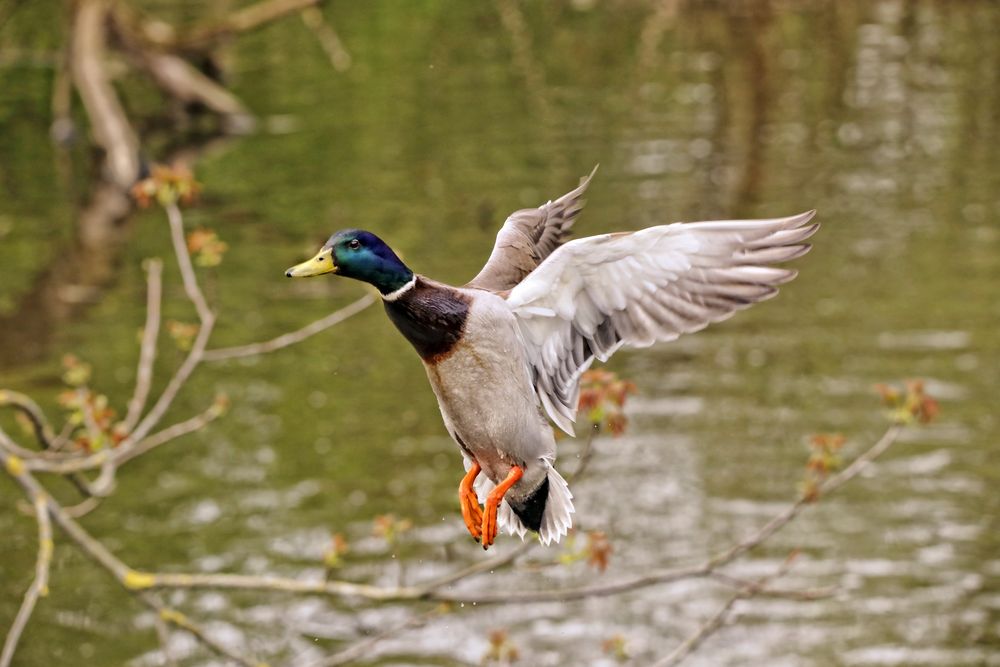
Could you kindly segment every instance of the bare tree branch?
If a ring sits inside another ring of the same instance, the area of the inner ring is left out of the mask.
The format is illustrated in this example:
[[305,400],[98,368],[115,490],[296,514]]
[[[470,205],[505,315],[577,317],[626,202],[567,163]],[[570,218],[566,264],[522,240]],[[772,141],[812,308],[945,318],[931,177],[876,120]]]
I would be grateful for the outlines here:
[[767,587],[770,582],[784,575],[790,567],[795,557],[794,553],[779,567],[776,572],[749,583],[733,594],[717,612],[698,627],[696,631],[687,638],[669,654],[662,659],[653,663],[653,667],[673,667],[681,662],[696,649],[710,636],[720,629],[728,617],[733,607],[738,601],[754,597]]
[[436,599],[435,595],[425,595],[421,587],[386,587],[335,580],[305,580],[282,577],[233,574],[169,573],[141,572],[140,577],[144,588],[245,590],[317,594],[336,597],[359,598],[381,601],[394,601],[415,600],[423,598]]
[[214,404],[200,414],[166,428],[154,434],[127,446],[121,446],[111,449],[102,449],[92,454],[81,456],[64,456],[57,460],[42,458],[31,451],[18,446],[0,430],[0,441],[10,452],[19,456],[27,469],[37,472],[64,475],[105,467],[109,464],[116,468],[151,450],[177,438],[200,429],[223,414],[224,410],[224,401],[218,399]]
[[178,667],[170,644],[170,630],[168,625],[159,612],[154,615],[154,624],[165,662],[168,667]]
[[355,315],[372,305],[376,299],[371,293],[366,295],[342,308],[293,332],[284,334],[268,341],[237,346],[207,350],[203,356],[203,361],[215,361],[252,356],[272,352],[296,344],[341,322]]
[[181,39],[178,46],[185,49],[202,48],[209,44],[213,44],[238,34],[253,31],[287,15],[318,4],[321,0],[263,0],[263,1],[232,13],[219,22],[193,31],[186,37]]
[[[841,589],[835,586],[806,589],[786,589],[766,586],[758,588],[757,595],[767,597],[806,601],[810,601],[832,597]],[[744,588],[758,584],[752,580],[737,577],[721,572],[713,572],[708,576],[714,580],[734,588]]]
[[118,467],[152,450],[177,438],[199,430],[222,415],[224,411],[221,401],[217,400],[214,404],[201,413],[182,422],[177,423],[143,439],[127,449],[119,448],[114,451],[111,458],[115,466]]
[[398,624],[384,630],[372,636],[362,640],[334,654],[306,664],[302,667],[334,667],[351,663],[365,656],[379,642],[402,633],[408,630],[423,626],[433,617],[440,615],[446,611],[446,607],[439,606],[421,614],[417,614]]
[[253,128],[253,116],[238,98],[227,89],[199,71],[182,58],[173,54],[152,50],[143,50],[139,55],[140,62],[160,88],[173,97],[184,102],[198,102],[222,117],[227,123],[226,128],[243,134]]
[[513,549],[509,553],[478,562],[449,574],[430,581],[420,586],[420,590],[427,594],[431,594],[440,589],[477,574],[494,571],[507,566],[529,551],[537,544],[537,540],[531,539]]
[[[261,663],[251,658],[243,656],[211,638],[203,629],[181,613],[165,606],[153,595],[148,592],[148,575],[132,569],[114,555],[98,540],[93,537],[54,500],[46,492],[25,466],[22,460],[7,450],[4,441],[0,439],[0,460],[7,474],[15,480],[30,497],[44,499],[42,504],[36,503],[36,517],[46,517],[39,520],[40,536],[49,516],[70,537],[80,549],[115,577],[123,587],[136,594],[146,604],[160,613],[164,620],[190,633],[211,649],[247,667],[259,667]],[[47,578],[48,564],[51,558],[51,529],[48,528],[48,549],[44,564],[44,570]],[[31,609],[29,609],[18,633],[27,622]],[[46,585],[47,579],[36,576],[36,581]],[[38,571],[42,572],[42,550],[40,549],[40,565]],[[45,590],[39,585],[39,593]]]
[[161,621],[167,623],[187,632],[205,646],[217,654],[246,667],[264,667],[264,663],[252,657],[244,655],[216,640],[200,625],[187,615],[162,603],[156,596],[149,593],[139,593],[138,598],[155,611]]
[[[759,529],[730,548],[702,563],[686,567],[665,570],[619,581],[566,589],[460,594],[433,594],[431,598],[454,602],[479,603],[520,603],[571,600],[612,595],[650,586],[682,579],[708,576],[720,567],[729,563],[760,544],[786,525],[812,503],[806,499],[799,499]],[[873,446],[859,456],[848,466],[821,485],[819,492],[821,496],[834,492],[856,476],[895,442],[904,426],[899,423],[893,423]]]
[[352,58],[344,46],[332,24],[325,18],[319,7],[311,6],[301,10],[300,15],[304,24],[313,32],[330,61],[333,68],[338,72],[346,72],[352,64]]
[[0,667],[9,667],[24,629],[29,621],[39,597],[48,595],[48,578],[53,550],[52,530],[47,508],[46,495],[36,494],[34,502],[35,517],[38,527],[38,550],[34,580],[26,592],[20,608],[8,632],[0,657]]
[[166,207],[175,254],[187,295],[196,308],[201,325],[190,350],[184,361],[175,373],[151,410],[118,447],[123,450],[128,448],[144,438],[159,421],[170,406],[179,391],[201,360],[214,326],[215,316],[209,307],[199,286],[197,279],[185,241],[181,213],[176,203],[170,203]]
[[156,356],[158,335],[160,327],[160,321],[162,286],[162,261],[156,257],[146,261],[147,279],[147,297],[146,320],[141,341],[135,389],[128,406],[126,418],[123,423],[125,432],[130,432],[139,421],[147,400],[151,385],[153,373],[153,365]]
[[[709,562],[712,570],[733,560],[764,541],[786,525],[813,502],[806,498],[801,498],[754,533],[728,550],[718,555]],[[886,451],[895,442],[903,428],[902,423],[893,423],[873,446],[859,456],[848,466],[835,475],[827,479],[819,488],[817,498],[834,492],[856,476],[874,460]]]
[[187,246],[184,234],[183,219],[177,202],[171,202],[164,207],[168,217],[171,239],[186,294],[193,304],[202,323],[214,320],[214,316],[200,288]]
[[30,422],[37,440],[43,449],[48,449],[52,447],[56,437],[43,412],[36,402],[26,395],[12,390],[0,390],[0,407],[10,407],[22,413]]
[[120,190],[127,190],[135,181],[139,172],[139,142],[107,77],[103,62],[106,37],[105,26],[109,5],[105,0],[81,0],[77,5],[73,28],[71,65],[75,84],[85,107],[92,126],[95,141],[106,151],[106,164],[110,179]]

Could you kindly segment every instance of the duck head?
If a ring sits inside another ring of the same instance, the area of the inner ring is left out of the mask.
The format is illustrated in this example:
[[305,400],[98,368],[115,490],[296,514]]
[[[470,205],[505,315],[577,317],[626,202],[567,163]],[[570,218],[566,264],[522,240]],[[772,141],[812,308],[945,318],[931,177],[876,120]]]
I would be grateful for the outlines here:
[[286,270],[286,277],[311,277],[331,273],[369,283],[376,287],[385,296],[402,288],[413,279],[414,274],[380,238],[370,232],[362,230],[342,230],[333,235],[313,258]]

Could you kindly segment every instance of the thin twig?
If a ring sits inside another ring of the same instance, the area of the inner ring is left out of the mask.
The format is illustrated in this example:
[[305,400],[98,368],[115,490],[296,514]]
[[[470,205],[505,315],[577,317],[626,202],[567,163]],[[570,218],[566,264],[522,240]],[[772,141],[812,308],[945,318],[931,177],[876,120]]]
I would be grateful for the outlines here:
[[479,561],[464,568],[417,586],[426,595],[431,594],[439,589],[480,573],[491,572],[506,566],[513,562],[533,548],[537,544],[537,540],[532,539],[519,545],[508,553],[487,560]]
[[200,414],[173,425],[128,446],[121,445],[113,449],[103,449],[85,456],[65,457],[57,460],[45,459],[34,456],[26,456],[34,453],[16,446],[0,429],[0,441],[8,450],[24,459],[23,463],[30,471],[64,475],[103,467],[109,464],[118,467],[151,450],[184,435],[198,430],[217,418],[224,412],[224,402],[218,399],[214,404]]
[[184,630],[205,646],[217,654],[246,667],[262,667],[263,663],[252,657],[243,655],[224,644],[216,640],[203,628],[186,614],[164,604],[156,596],[149,593],[141,593],[137,596],[148,606],[155,611],[161,620],[180,629]]
[[38,527],[39,541],[35,577],[26,592],[20,608],[8,632],[0,657],[0,667],[9,667],[13,658],[19,640],[32,614],[38,599],[48,594],[48,578],[53,550],[52,528],[48,513],[46,495],[36,494],[34,502],[34,512]]
[[63,508],[67,515],[73,518],[80,518],[88,514],[100,505],[101,499],[96,497],[88,497],[79,503],[69,506]]
[[[204,588],[322,594],[339,597],[356,597],[381,601],[428,600],[488,604],[526,603],[574,600],[593,597],[604,597],[673,581],[709,576],[716,570],[764,541],[793,519],[810,503],[804,500],[799,500],[755,532],[734,546],[709,560],[689,566],[664,570],[618,581],[573,588],[503,592],[476,591],[470,592],[441,592],[441,587],[465,577],[508,562],[519,554],[519,549],[495,561],[487,561],[422,586],[400,587],[381,587],[342,581],[301,580],[282,577],[224,574],[132,572],[131,587],[197,589]],[[893,423],[873,446],[857,458],[848,466],[821,486],[820,492],[825,495],[843,486],[892,445],[903,427]],[[91,546],[99,560],[101,551],[111,556],[99,543]],[[129,569],[118,561],[120,568]]]
[[[147,593],[153,589],[181,588],[185,589],[206,588],[322,594],[338,597],[358,597],[376,601],[433,600],[500,604],[567,600],[610,595],[679,579],[710,576],[719,568],[765,540],[798,515],[809,502],[800,500],[738,544],[704,563],[608,584],[559,590],[469,594],[440,592],[438,588],[480,571],[483,565],[466,568],[451,576],[417,587],[381,587],[342,581],[308,581],[279,577],[264,577],[229,574],[188,574],[143,572],[130,568],[80,526],[56,501],[52,500],[31,474],[26,461],[16,456],[8,446],[12,441],[0,430],[0,460],[8,474],[18,482],[30,498],[47,498],[48,513],[78,547],[108,571],[128,590],[138,594],[150,605]],[[892,424],[874,445],[838,474],[828,479],[820,488],[821,495],[835,491],[861,472],[869,463],[889,448],[903,428],[902,424]],[[701,633],[695,642],[686,644],[685,655],[704,638],[715,624],[721,624],[735,600],[765,588],[768,580],[742,587],[731,603],[708,622],[709,630]],[[490,567],[502,566],[516,558],[522,549],[515,549],[512,554],[491,562]],[[212,640],[182,624],[178,624],[209,646]],[[65,462],[40,461],[46,465]]]
[[[890,447],[895,442],[903,428],[903,424],[893,422],[873,446],[859,456],[849,465],[837,474],[829,478],[820,486],[816,495],[817,498],[830,494],[852,479]],[[732,547],[718,555],[709,562],[712,570],[731,561],[762,542],[786,525],[813,502],[806,498],[801,498],[754,533]]]
[[40,446],[47,450],[52,447],[56,437],[43,412],[34,400],[22,393],[10,390],[0,390],[0,407],[10,407],[22,413],[29,421]]
[[156,355],[160,321],[162,286],[162,261],[156,257],[146,261],[147,277],[147,298],[146,319],[141,342],[134,394],[129,403],[126,417],[123,424],[125,433],[130,432],[139,421],[147,400],[153,376],[152,370]]
[[32,462],[41,457],[42,452],[38,452],[22,447],[10,438],[2,428],[0,428],[0,447],[13,454],[21,458]]
[[131,569],[111,553],[102,543],[91,536],[71,517],[67,514],[59,503],[49,496],[44,488],[33,476],[23,460],[8,451],[0,437],[0,461],[6,471],[22,488],[27,495],[32,498],[45,497],[47,510],[52,520],[86,553],[110,572],[129,589],[127,582],[133,573]]
[[154,615],[154,626],[156,630],[158,639],[160,643],[164,661],[168,667],[177,667],[170,644],[170,630],[168,625],[159,612]]
[[76,429],[76,425],[68,421],[63,426],[59,433],[54,440],[50,449],[53,452],[60,452],[66,445],[70,443],[70,438]]
[[[15,480],[31,498],[44,498],[44,505],[36,506],[36,512],[39,516],[44,514],[57,524],[85,554],[94,560],[115,577],[123,587],[137,595],[139,599],[162,615],[164,620],[187,631],[211,649],[247,667],[259,667],[262,663],[237,653],[208,636],[198,625],[182,614],[165,606],[148,591],[150,587],[150,575],[132,569],[108,550],[106,546],[87,532],[76,520],[69,516],[60,504],[49,496],[39,482],[33,477],[20,458],[9,453],[0,442],[0,462],[7,474]],[[51,529],[47,544],[51,545]],[[46,558],[51,559],[51,548]]]
[[[720,567],[729,563],[761,543],[786,525],[812,503],[801,498],[749,536],[716,556],[702,563],[690,566],[665,570],[615,582],[564,589],[505,592],[487,592],[463,594],[434,593],[431,598],[454,602],[479,603],[520,603],[571,600],[612,595],[650,586],[684,579],[708,576]],[[819,496],[828,495],[841,487],[856,476],[895,442],[903,428],[903,424],[893,423],[876,443],[835,476],[828,479],[819,489]]]
[[[835,586],[805,589],[786,589],[767,586],[759,588],[757,595],[773,598],[778,598],[802,601],[812,601],[832,597],[841,589]],[[753,580],[737,577],[721,572],[713,572],[708,576],[714,580],[734,588],[743,588],[756,584]]]
[[184,234],[183,218],[177,202],[170,202],[164,207],[167,214],[173,247],[185,290],[188,297],[194,305],[201,321],[204,322],[215,319],[200,288],[187,246]]
[[415,615],[400,623],[362,640],[336,653],[306,664],[302,667],[336,667],[340,665],[348,664],[360,658],[367,656],[369,651],[379,642],[402,633],[408,630],[420,627],[433,617],[444,613],[445,609],[440,606],[423,613]]
[[[384,587],[343,581],[303,580],[284,577],[233,574],[171,573],[138,572],[143,588],[186,589],[203,589],[269,591],[277,592],[317,594],[339,597],[352,597],[383,601],[417,600],[424,596],[422,589],[411,587]],[[433,599],[433,595],[426,597]]]
[[116,478],[117,468],[114,463],[113,459],[108,458],[102,465],[98,476],[87,488],[88,492],[91,497],[103,498],[109,496],[114,489]]
[[128,449],[117,448],[114,452],[111,459],[116,467],[124,464],[148,452],[153,449],[184,435],[197,431],[216,419],[223,413],[224,409],[221,402],[217,400],[214,404],[201,413],[182,422],[177,423],[143,439]]
[[265,0],[231,13],[219,22],[190,32],[188,36],[180,40],[180,47],[188,49],[202,48],[234,35],[251,31],[264,26],[287,15],[317,4],[322,0]]
[[313,32],[329,59],[333,68],[338,72],[346,72],[352,64],[352,59],[342,42],[332,24],[324,17],[323,12],[317,7],[311,6],[304,9],[300,13],[303,23]]
[[708,638],[722,627],[736,602],[756,596],[767,587],[770,582],[784,575],[788,570],[794,560],[796,554],[792,553],[775,572],[757,580],[749,582],[732,595],[717,612],[703,623],[675,649],[661,660],[655,662],[652,667],[673,667],[681,662]]
[[93,410],[93,404],[88,399],[89,390],[84,387],[78,387],[75,391],[77,401],[80,407],[80,412],[85,429],[90,440],[91,445],[95,448],[99,446],[102,435],[102,430],[98,425]]
[[252,356],[275,351],[300,342],[337,324],[355,315],[372,305],[377,300],[373,294],[367,294],[346,306],[293,332],[287,333],[267,341],[237,346],[207,350],[203,356],[203,361],[217,361]]
[[180,211],[176,203],[169,203],[166,207],[174,250],[187,296],[195,306],[201,325],[190,350],[184,361],[175,373],[154,406],[119,446],[121,450],[127,449],[143,439],[160,420],[172,403],[177,394],[201,360],[215,323],[215,317],[208,305],[198,283],[184,237],[183,222]]
[[[438,589],[463,577],[480,572],[486,567],[495,567],[497,562],[518,555],[518,549],[497,561],[486,561],[483,565],[471,566],[453,576],[438,579],[424,586],[398,587],[380,587],[341,581],[301,580],[282,577],[229,574],[173,573],[141,573],[140,580],[144,587],[193,589],[204,588],[323,594],[342,597],[356,597],[382,601],[397,601],[422,599],[455,602],[489,604],[527,603],[574,600],[593,597],[604,597],[673,581],[710,576],[714,571],[761,543],[794,518],[810,503],[801,499],[743,541],[717,556],[698,564],[655,572],[624,580],[574,588],[504,592],[477,591],[469,592],[443,592]],[[873,446],[837,475],[829,479],[821,488],[823,494],[832,492],[854,477],[894,442],[903,426],[894,423]]]
[[29,455],[25,457],[24,450],[12,447],[0,433],[0,442],[10,452],[20,457],[25,467],[34,472],[63,475],[100,468],[112,455],[111,450],[106,448],[85,456],[73,456],[52,460],[30,455],[30,450],[26,450]]

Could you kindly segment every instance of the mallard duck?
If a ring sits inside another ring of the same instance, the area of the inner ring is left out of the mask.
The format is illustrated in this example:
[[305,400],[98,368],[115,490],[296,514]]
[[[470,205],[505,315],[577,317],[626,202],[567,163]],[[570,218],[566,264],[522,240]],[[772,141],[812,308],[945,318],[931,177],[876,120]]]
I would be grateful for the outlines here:
[[[771,265],[799,257],[811,248],[804,242],[819,226],[809,223],[815,211],[786,218],[677,223],[566,241],[584,205],[583,198],[594,172],[574,190],[537,208],[517,211],[505,220],[485,267],[465,286],[451,286],[414,273],[376,234],[355,228],[334,233],[314,257],[285,271],[288,278],[333,274],[366,282],[378,289],[388,317],[421,357],[446,427],[463,454],[466,470],[458,492],[463,519],[471,535],[486,549],[495,541],[499,524],[522,539],[528,530],[537,532],[544,545],[561,539],[572,525],[573,497],[565,480],[556,469],[556,440],[547,419],[572,436],[581,374],[596,360],[605,361],[622,346],[642,347],[692,333],[772,296],[797,272]],[[477,479],[486,499],[480,508]]]

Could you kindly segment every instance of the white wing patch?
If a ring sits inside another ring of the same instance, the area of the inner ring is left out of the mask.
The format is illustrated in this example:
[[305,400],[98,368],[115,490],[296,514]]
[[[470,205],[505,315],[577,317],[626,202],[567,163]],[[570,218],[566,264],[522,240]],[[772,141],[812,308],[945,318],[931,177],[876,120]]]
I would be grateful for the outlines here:
[[604,361],[623,345],[642,347],[694,332],[776,294],[777,286],[794,278],[797,272],[768,265],[793,259],[806,253],[810,246],[802,242],[815,232],[819,224],[806,225],[816,212],[812,211],[791,217],[778,219],[677,223],[644,229],[633,233],[610,234],[574,240],[558,248],[509,293],[507,301],[517,319],[532,370],[533,381],[541,403],[552,420],[572,436],[579,393],[579,377],[596,359]]

